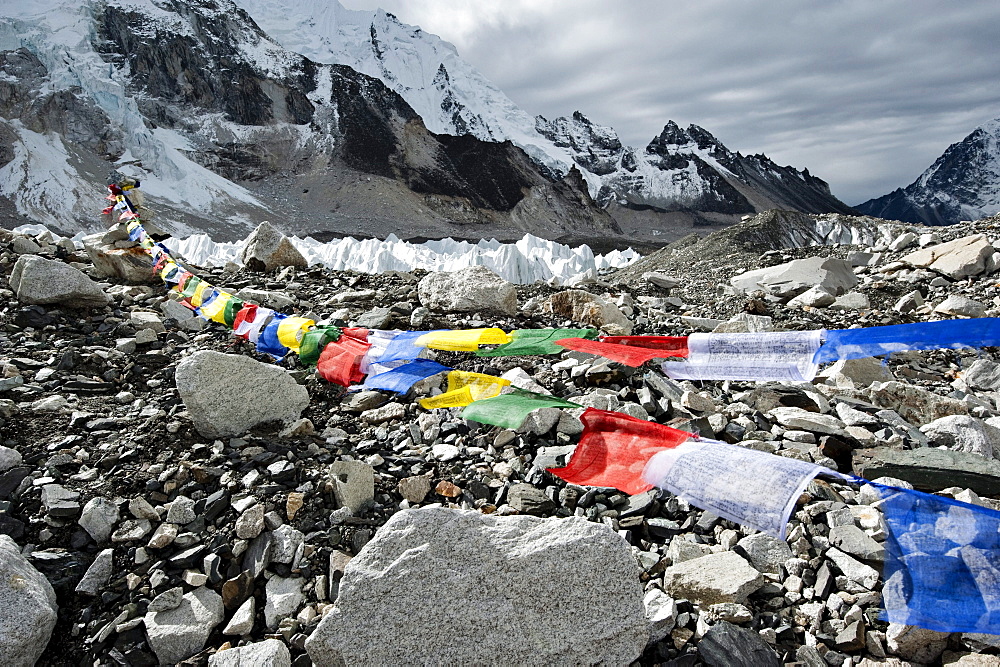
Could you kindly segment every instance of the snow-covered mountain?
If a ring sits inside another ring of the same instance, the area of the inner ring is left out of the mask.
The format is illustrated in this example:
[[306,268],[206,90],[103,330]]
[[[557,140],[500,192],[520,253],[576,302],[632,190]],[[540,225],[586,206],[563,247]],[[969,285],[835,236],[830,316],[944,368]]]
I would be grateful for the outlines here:
[[852,213],[852,209],[831,195],[828,184],[805,171],[776,165],[764,155],[744,156],[730,151],[705,130],[693,124],[685,131],[669,120],[661,134],[642,151],[622,145],[614,129],[594,124],[577,110],[571,117],[552,120],[530,116],[459,55],[454,46],[381,10],[348,11],[336,0],[236,0],[269,35],[286,47],[318,62],[345,64],[381,80],[407,100],[433,132],[460,135],[469,133],[483,140],[509,140],[554,174],[563,175],[574,163],[589,186],[590,193],[632,235],[656,237],[657,227],[669,227],[731,222],[741,216],[775,208],[818,213]]
[[591,200],[577,170],[555,179],[513,144],[431,133],[409,104],[380,81],[344,65],[319,64],[272,41],[232,0],[84,0],[41,0],[37,4],[17,3],[0,22],[0,193],[6,200],[0,208],[8,223],[41,222],[66,232],[97,223],[104,181],[111,168],[141,179],[151,207],[159,209],[161,223],[178,235],[199,229],[219,238],[240,238],[261,219],[270,219],[288,232],[342,234],[519,238],[527,231],[543,237],[577,240],[618,236],[614,220]]
[[963,220],[978,220],[1000,212],[1000,117],[977,128],[960,142],[953,144],[912,184],[858,205],[856,209],[866,214],[888,219],[933,225],[951,225]]
[[820,179],[760,156],[733,154],[706,131],[693,125],[684,131],[672,122],[642,151],[622,145],[613,129],[596,125],[579,113],[552,121],[526,113],[459,56],[452,45],[382,11],[350,11],[335,1],[308,0],[37,0],[32,3],[4,3],[0,20],[0,221],[7,226],[37,221],[67,232],[98,224],[94,213],[106,175],[113,168],[139,179],[162,223],[178,234],[204,230],[220,238],[238,238],[264,218],[295,234],[442,237],[517,239],[525,233],[568,241],[599,239],[669,241],[699,224],[729,223],[770,207],[810,212],[849,212]]

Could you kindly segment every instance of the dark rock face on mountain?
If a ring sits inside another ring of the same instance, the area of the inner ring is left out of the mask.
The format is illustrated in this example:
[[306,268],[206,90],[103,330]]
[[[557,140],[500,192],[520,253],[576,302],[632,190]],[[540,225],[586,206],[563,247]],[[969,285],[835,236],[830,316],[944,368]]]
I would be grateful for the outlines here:
[[[612,218],[588,197],[580,197],[575,175],[567,181],[538,166],[514,144],[482,141],[470,135],[452,136],[431,134],[415,111],[383,82],[342,65],[319,65],[272,42],[244,11],[228,0],[198,3],[168,2],[157,5],[162,13],[148,13],[139,6],[113,2],[93,4],[93,51],[109,65],[113,80],[124,81],[123,95],[110,106],[126,109],[126,119],[111,119],[100,109],[109,91],[69,90],[43,96],[33,92],[52,85],[52,76],[36,56],[25,49],[3,53],[0,68],[10,75],[0,86],[0,125],[14,133],[0,154],[13,156],[22,125],[29,130],[55,132],[71,164],[86,163],[91,169],[79,172],[81,197],[88,181],[97,199],[112,159],[129,150],[149,176],[188,182],[182,189],[197,190],[197,172],[183,162],[188,159],[212,172],[200,178],[224,194],[196,207],[178,200],[158,202],[164,224],[179,223],[224,239],[241,237],[260,219],[279,220],[287,232],[441,237],[445,236],[519,238],[526,230],[545,237],[583,240],[620,234]],[[68,232],[93,223],[95,202],[66,203],[51,215]],[[16,214],[7,220],[8,226],[26,222]],[[24,181],[30,183],[31,164],[24,164]],[[216,183],[216,173],[232,183]]]
[[1000,118],[978,128],[960,142],[953,144],[912,184],[858,205],[857,210],[863,213],[891,220],[932,225],[951,225],[965,219],[976,219],[1000,212]]

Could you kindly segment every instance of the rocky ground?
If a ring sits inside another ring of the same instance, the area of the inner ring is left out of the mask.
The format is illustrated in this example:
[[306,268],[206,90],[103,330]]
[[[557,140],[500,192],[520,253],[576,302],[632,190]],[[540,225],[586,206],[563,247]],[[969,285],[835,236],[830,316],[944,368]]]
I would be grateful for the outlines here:
[[[629,497],[613,490],[572,487],[544,470],[563,463],[580,433],[579,419],[537,412],[516,432],[465,421],[454,411],[425,412],[412,397],[369,391],[347,393],[289,358],[283,364],[294,386],[253,397],[253,372],[228,378],[233,391],[264,404],[307,394],[294,419],[266,421],[235,435],[206,436],[190,387],[178,387],[174,374],[203,350],[255,358],[256,350],[220,325],[191,318],[158,287],[107,279],[42,306],[21,275],[51,267],[27,255],[94,273],[89,257],[64,242],[0,234],[0,532],[14,541],[0,567],[35,569],[51,584],[58,608],[54,630],[38,664],[226,664],[221,648],[248,646],[274,664],[325,664],[320,620],[331,616],[369,658],[391,639],[394,619],[405,619],[413,646],[448,641],[440,632],[468,615],[484,643],[519,606],[518,600],[481,619],[461,603],[479,593],[415,586],[378,592],[376,577],[343,570],[365,547],[370,568],[386,521],[407,521],[406,508],[432,506],[477,510],[482,516],[581,517],[565,524],[607,547],[540,558],[524,572],[507,572],[509,557],[489,562],[525,601],[551,586],[583,585],[576,629],[555,608],[523,623],[545,631],[549,622],[569,641],[617,647],[594,661],[653,665],[802,664],[807,665],[1000,664],[1000,640],[992,636],[926,631],[879,621],[883,528],[871,493],[841,484],[815,481],[800,501],[784,543],[696,509],[663,491]],[[291,268],[268,274],[204,268],[203,278],[271,306],[331,322],[381,328],[530,328],[609,324],[640,334],[682,335],[694,331],[840,328],[1000,314],[994,243],[1000,246],[999,217],[945,228],[914,228],[878,245],[784,248],[717,235],[657,252],[630,269],[572,286],[604,300],[598,309],[552,312],[550,297],[566,288],[517,285],[518,309],[507,312],[432,312],[421,304],[420,273],[371,275]],[[438,353],[438,361],[455,368],[501,375],[585,405],[643,416],[720,439],[874,478],[888,475],[969,502],[1000,508],[1000,373],[996,349],[900,353],[887,360],[836,364],[813,383],[672,382],[653,365],[636,370],[582,354],[481,359],[467,353]],[[734,290],[731,276],[811,256],[847,260],[858,285],[804,295]],[[633,578],[601,598],[585,575],[589,559],[615,573],[600,557],[624,544],[635,565]],[[962,264],[922,266],[914,251],[981,234],[986,238]],[[45,625],[11,589],[0,591],[0,636]],[[441,569],[484,574],[445,548],[428,572],[415,566],[409,582],[435,581]],[[496,644],[498,662],[530,661],[513,640]],[[460,526],[431,540],[461,546],[467,535]],[[65,285],[69,279],[55,269],[40,285]],[[384,607],[364,616],[363,600],[379,599]],[[607,532],[591,535],[577,521]]]

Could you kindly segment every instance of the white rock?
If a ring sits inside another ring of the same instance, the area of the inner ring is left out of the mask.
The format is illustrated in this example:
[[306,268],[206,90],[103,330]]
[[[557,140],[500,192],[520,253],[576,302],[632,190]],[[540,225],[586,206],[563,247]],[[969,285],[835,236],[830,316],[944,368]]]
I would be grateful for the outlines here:
[[146,613],[144,619],[148,643],[161,663],[172,664],[179,662],[202,650],[208,637],[214,629],[224,618],[224,608],[221,596],[209,588],[201,587],[183,595],[180,605],[173,609]]
[[17,450],[0,445],[0,473],[6,472],[8,470],[21,464],[23,459],[21,453]]
[[664,571],[664,589],[675,598],[691,600],[703,606],[726,602],[744,603],[747,597],[762,586],[765,582],[763,575],[743,558],[734,552],[727,551],[704,556],[673,565]]
[[229,355],[207,350],[201,350],[182,360],[176,368],[175,381],[182,400],[196,428],[201,435],[211,438],[242,434],[256,424],[274,420],[289,422],[299,418],[309,402],[308,390],[298,383],[281,367],[260,362],[242,355]]
[[209,667],[291,667],[291,655],[285,644],[276,639],[266,639],[266,640],[220,651],[212,655],[208,660]]
[[655,643],[666,637],[674,629],[678,613],[676,601],[658,588],[651,588],[645,595],[643,599],[646,618],[650,627],[650,643]]
[[578,518],[544,519],[527,516],[504,517],[437,507],[397,512],[345,569],[335,608],[329,611],[305,644],[311,660],[320,667],[344,660],[348,664],[448,663],[453,664],[629,664],[639,657],[649,638],[638,569],[628,544],[606,526]]
[[781,426],[813,432],[835,435],[842,433],[846,425],[841,420],[829,415],[820,414],[795,407],[782,407],[772,408],[769,413]]
[[244,602],[239,607],[223,631],[223,634],[240,636],[249,634],[253,628],[255,615],[255,599],[252,595]]
[[22,556],[16,543],[8,535],[0,535],[0,611],[0,645],[3,649],[3,664],[19,667],[30,667],[36,663],[48,644],[56,623],[58,610],[55,592],[45,577],[40,573]]
[[935,420],[920,427],[920,431],[926,435],[933,446],[940,446],[959,451],[972,452],[989,459],[994,458],[996,453],[1000,450],[1000,429],[990,425],[974,417],[966,415],[950,415]]
[[287,237],[283,235],[269,223],[265,221],[260,223],[256,229],[247,238],[241,254],[241,262],[253,270],[271,271],[284,266],[307,267],[308,263],[305,258]]
[[99,285],[79,270],[59,261],[45,259],[36,255],[22,255],[15,264],[9,278],[10,286],[19,301],[26,304],[65,304],[75,307],[100,307],[109,303],[110,298]]
[[78,523],[99,545],[107,542],[119,518],[119,509],[117,504],[101,496],[96,496],[86,503],[83,508]]
[[113,549],[108,548],[99,552],[76,587],[75,591],[86,595],[95,596],[99,594],[109,580],[113,572]]
[[985,314],[986,308],[985,304],[975,300],[956,294],[952,294],[934,308],[935,313],[975,318],[981,317]]
[[730,279],[731,286],[746,293],[761,290],[780,297],[789,298],[796,296],[815,286],[821,287],[828,293],[834,296],[841,295],[859,282],[853,271],[851,263],[841,259],[812,257],[746,272]]
[[955,279],[977,275],[985,271],[988,258],[992,256],[994,248],[985,235],[979,234],[957,239],[943,244],[927,247],[904,256],[901,260],[913,266],[932,269]]
[[293,616],[298,610],[304,600],[304,596],[301,589],[305,579],[299,577],[287,577],[273,576],[268,580],[265,588],[266,598],[264,611],[265,623],[268,629],[276,629],[283,618]]
[[512,285],[484,266],[475,266],[449,273],[442,272],[430,273],[418,282],[418,292],[421,305],[432,310],[448,312],[496,312],[506,315],[515,315],[518,309],[516,289]]

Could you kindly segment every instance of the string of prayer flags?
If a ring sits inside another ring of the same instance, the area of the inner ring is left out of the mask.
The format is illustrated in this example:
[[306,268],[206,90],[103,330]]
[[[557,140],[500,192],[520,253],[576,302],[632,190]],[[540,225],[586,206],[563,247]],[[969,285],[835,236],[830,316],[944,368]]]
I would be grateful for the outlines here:
[[379,389],[404,394],[408,392],[417,382],[432,376],[452,369],[435,361],[427,359],[416,359],[386,372],[375,375],[369,375],[362,386],[369,389]]
[[942,632],[960,632],[1000,634],[1000,512],[939,496],[868,482],[883,498],[878,506],[883,514],[888,533],[883,574],[884,583],[882,593],[885,610],[884,618],[890,622],[917,626]]
[[788,520],[799,498],[810,481],[820,473],[843,477],[838,473],[815,464],[742,447],[706,439],[687,442],[655,454],[645,469],[645,480],[684,499],[693,505],[735,522],[755,528],[784,540]]
[[[357,334],[357,330],[344,328],[337,340],[329,343],[324,347],[317,363],[317,371],[322,378],[330,382],[346,387],[359,382],[365,377],[360,369],[361,363],[370,345],[360,335],[352,335],[351,331]],[[368,331],[363,330],[365,339]]]
[[1000,318],[972,318],[974,319],[947,320],[875,327],[826,331],[825,343],[818,351],[814,359],[817,364],[831,361],[887,355],[893,352],[938,349],[976,348],[1000,346]]
[[278,326],[277,331],[277,339],[283,346],[298,354],[304,334],[316,325],[315,321],[308,318],[293,316],[282,319]]
[[264,327],[261,332],[256,344],[257,351],[263,354],[267,354],[276,360],[280,361],[288,353],[289,348],[281,342],[279,335],[279,330],[281,325],[289,316],[279,312],[275,312],[270,320]]
[[511,341],[511,337],[505,332],[498,328],[479,328],[481,329],[432,331],[417,338],[416,344],[433,349],[449,351],[477,351],[480,345],[494,345],[505,344]]
[[534,410],[547,407],[563,408],[583,407],[566,400],[515,388],[512,392],[474,402],[464,408],[462,414],[463,418],[479,422],[498,426],[509,429],[516,429],[521,426],[529,414]]
[[298,354],[299,358],[303,365],[310,366],[316,365],[319,359],[321,353],[327,344],[338,340],[341,334],[340,329],[334,326],[319,326],[305,333],[302,340]]
[[685,362],[664,362],[661,367],[664,373],[672,379],[726,380],[764,380],[811,381],[818,373],[818,364],[814,362],[814,358],[822,343],[823,330],[810,331],[743,333],[695,333],[688,337],[688,355]]
[[688,353],[687,337],[655,336],[608,336],[599,341],[588,340],[583,338],[568,338],[556,341],[558,345],[568,349],[597,355],[633,367],[638,367],[655,358],[686,357]]
[[201,305],[203,301],[212,291],[212,286],[208,283],[204,281],[199,281],[192,294],[188,299],[189,302],[192,308],[197,309]]
[[217,298],[210,303],[201,305],[200,312],[201,316],[209,320],[228,325],[231,328],[235,320],[235,312],[242,308],[242,303],[231,294],[224,292],[220,292]]
[[485,374],[453,370],[447,376],[447,390],[442,394],[420,400],[420,406],[426,409],[465,407],[475,401],[491,398],[500,394],[504,387],[510,386],[510,380]]
[[597,335],[597,330],[591,329],[524,329],[511,331],[512,341],[491,350],[477,350],[477,356],[484,357],[543,355],[556,354],[561,353],[564,349],[556,342],[562,339],[576,337],[583,339],[594,339]]
[[391,330],[369,330],[367,338],[370,347],[361,365],[361,371],[367,375],[372,375],[386,372],[405,363],[405,360],[389,361],[383,359],[385,351],[394,339],[400,335],[401,331]]
[[675,447],[694,436],[690,433],[616,412],[587,408],[580,417],[585,426],[579,442],[566,467],[547,469],[553,474],[570,483],[581,485],[601,487],[611,487],[633,495],[649,490],[654,486],[643,478],[643,472],[647,464],[654,455],[671,447]]

